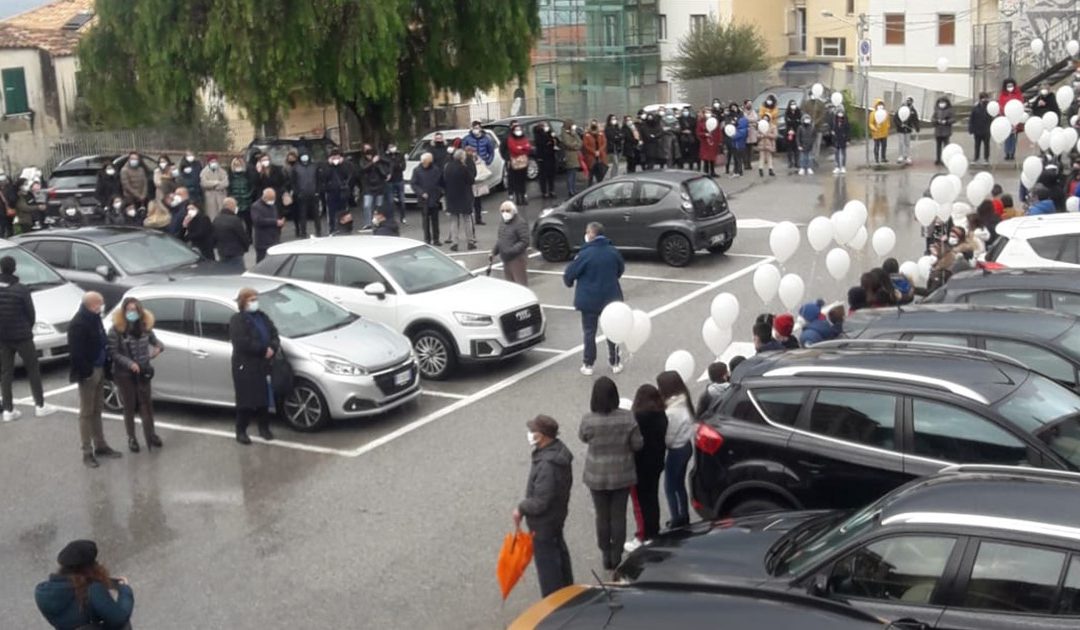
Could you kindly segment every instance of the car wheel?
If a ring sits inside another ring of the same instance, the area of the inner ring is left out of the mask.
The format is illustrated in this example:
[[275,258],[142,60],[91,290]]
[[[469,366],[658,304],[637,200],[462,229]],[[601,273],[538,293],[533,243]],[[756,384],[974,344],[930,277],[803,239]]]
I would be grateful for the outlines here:
[[789,508],[769,498],[753,497],[737,502],[725,515],[733,518],[757,513],[781,511]]
[[708,247],[708,252],[715,254],[723,254],[727,252],[734,243],[733,239],[728,241],[723,244],[713,245]]
[[693,248],[689,240],[681,234],[675,233],[669,233],[662,238],[659,244],[659,253],[662,260],[667,264],[674,267],[683,267],[689,264],[693,258],[694,254]]
[[105,410],[116,413],[123,410],[123,402],[118,388],[113,380],[109,379],[104,381],[103,386],[103,406]]
[[323,428],[330,420],[329,408],[323,396],[317,387],[305,380],[297,380],[293,389],[284,399],[281,404],[281,419],[295,430],[302,432],[312,432]]
[[568,240],[563,234],[556,230],[549,229],[541,233],[538,242],[538,247],[544,259],[548,262],[561,262],[570,259],[570,246]]
[[528,162],[527,169],[527,176],[528,180],[532,181],[537,179],[539,174],[539,167],[537,161],[534,159],[530,158]]
[[415,352],[420,373],[423,378],[434,380],[444,380],[456,363],[456,353],[451,343],[443,333],[432,328],[424,328],[415,333],[412,338],[413,347]]

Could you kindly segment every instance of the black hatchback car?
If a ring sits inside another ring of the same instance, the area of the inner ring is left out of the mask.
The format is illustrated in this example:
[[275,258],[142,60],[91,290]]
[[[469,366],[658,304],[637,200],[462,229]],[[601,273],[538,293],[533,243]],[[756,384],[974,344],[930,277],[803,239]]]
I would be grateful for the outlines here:
[[977,350],[920,343],[854,340],[818,343],[811,349],[764,353],[747,360],[737,368],[717,414],[698,424],[691,484],[693,506],[703,517],[712,518],[783,509],[838,509],[862,506],[908,481],[956,463],[980,463],[1080,470],[1080,395],[1006,357]]
[[658,170],[625,174],[597,184],[558,206],[543,210],[533,226],[533,242],[546,261],[557,262],[569,259],[578,246],[589,222],[603,223],[606,235],[618,249],[657,251],[664,262],[675,267],[686,266],[692,261],[697,250],[705,249],[712,253],[724,254],[732,245],[737,232],[736,219],[721,188],[711,179],[693,171],[673,170]]
[[1074,268],[1004,268],[995,270],[976,269],[955,273],[947,282],[924,299],[921,303],[959,303],[1000,306],[1036,307],[1080,316],[1080,277]]
[[[43,190],[45,198],[47,217],[59,217],[62,205],[74,203],[84,217],[93,217],[100,207],[100,202],[96,197],[97,174],[108,164],[112,164],[119,173],[128,157],[126,154],[121,156],[109,155],[97,155],[73,157],[62,161],[53,169]],[[142,164],[147,175],[150,197],[154,195],[152,175],[154,164],[143,155]]]
[[[893,628],[966,630],[1059,629],[1080,627],[1080,480],[1076,473],[995,466],[957,466],[904,486],[857,511],[814,511],[780,512],[696,524],[661,536],[631,554],[618,569],[616,576],[643,590],[665,586],[739,585],[761,592],[796,593],[845,604],[891,622]],[[778,627],[757,624],[744,627]]]
[[1022,362],[1032,369],[1074,390],[1080,386],[1080,318],[1074,315],[1033,308],[987,306],[966,304],[941,304],[862,310],[850,315],[844,324],[845,336],[852,338],[901,340],[971,347],[1002,354]]

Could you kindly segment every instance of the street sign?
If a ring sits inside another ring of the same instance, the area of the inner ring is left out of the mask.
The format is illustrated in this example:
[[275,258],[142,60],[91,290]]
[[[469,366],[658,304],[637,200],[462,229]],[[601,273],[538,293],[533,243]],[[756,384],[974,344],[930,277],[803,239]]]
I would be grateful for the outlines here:
[[872,48],[870,39],[864,38],[859,41],[858,48],[860,64],[870,66],[871,58],[871,50]]

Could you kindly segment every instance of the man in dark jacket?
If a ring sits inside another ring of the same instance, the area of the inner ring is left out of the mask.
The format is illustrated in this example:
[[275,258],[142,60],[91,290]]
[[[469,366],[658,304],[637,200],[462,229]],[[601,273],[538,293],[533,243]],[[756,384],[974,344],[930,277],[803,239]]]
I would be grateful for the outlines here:
[[457,252],[462,239],[466,241],[468,251],[477,249],[475,229],[473,222],[473,187],[476,175],[475,163],[469,158],[464,150],[459,149],[454,152],[451,161],[446,164],[443,173],[443,181],[446,198],[447,210],[451,222],[449,238],[450,250]]
[[181,160],[179,164],[181,185],[188,189],[190,197],[201,207],[203,204],[203,193],[201,185],[200,176],[204,165],[198,160],[193,151],[189,150]]
[[983,162],[989,165],[990,143],[990,128],[993,118],[986,109],[989,102],[989,95],[986,91],[979,94],[979,101],[972,109],[969,120],[969,133],[974,137],[974,153],[972,164],[979,164],[980,149],[983,149]]
[[406,158],[392,142],[387,148],[384,158],[390,169],[390,175],[386,189],[386,199],[384,204],[389,220],[406,225],[405,212],[404,181],[403,176],[406,165]]
[[0,169],[0,238],[8,238],[14,234],[13,218],[16,212],[16,207],[18,200],[18,194],[16,184],[7,173]]
[[906,119],[900,119],[900,112],[901,108],[897,108],[897,112],[894,115],[894,125],[897,131],[899,146],[898,164],[912,164],[911,153],[911,143],[913,136],[920,131],[920,126],[919,115],[914,105],[914,98],[910,96],[905,99],[904,106],[908,107],[908,115]]
[[166,201],[171,217],[170,222],[166,228],[166,232],[175,236],[179,237],[183,229],[183,221],[186,215],[187,208],[190,197],[187,187],[178,187]]
[[123,191],[119,174],[112,162],[108,163],[98,172],[95,187],[95,198],[102,208],[108,208],[112,201],[117,197],[123,197]]
[[533,536],[533,554],[542,596],[546,596],[573,583],[571,560],[563,534],[572,484],[572,453],[558,438],[559,424],[549,416],[540,415],[527,422],[529,442],[534,448],[525,497],[513,512],[512,517],[517,527],[523,515]]
[[120,458],[121,454],[110,447],[105,440],[102,423],[103,401],[103,385],[109,361],[107,338],[102,322],[104,300],[101,294],[92,291],[84,294],[81,307],[70,322],[67,335],[70,355],[70,381],[78,384],[79,402],[79,426],[84,464],[91,469],[99,467],[97,457]]
[[374,210],[382,208],[386,193],[386,187],[390,174],[391,167],[375,150],[371,145],[363,145],[360,169],[360,176],[363,193],[363,226],[370,226]]
[[214,219],[213,224],[214,239],[221,269],[229,273],[243,273],[245,266],[243,257],[251,245],[244,222],[237,214],[238,204],[236,200],[228,196],[223,203],[222,212]]
[[[601,313],[607,305],[623,299],[619,279],[626,268],[619,252],[603,234],[603,224],[592,222],[586,227],[585,244],[564,272],[564,282],[567,287],[575,287],[574,307],[581,313],[584,341],[583,364],[580,369],[583,375],[592,376],[596,354],[595,338]],[[608,339],[609,362],[615,375],[624,369],[619,358],[617,345]]]
[[556,138],[548,122],[544,121],[543,123],[535,126],[533,130],[533,144],[539,169],[539,182],[541,193],[541,199],[554,198],[555,179],[557,171],[557,165]]
[[441,172],[450,158],[450,150],[446,143],[442,133],[438,132],[434,134],[430,152],[432,154],[433,162],[436,167]]
[[276,205],[276,194],[272,188],[265,188],[259,201],[253,203],[250,211],[253,225],[253,240],[256,252],[256,262],[260,262],[265,258],[267,250],[280,242],[280,231],[285,222],[284,218],[278,216]]
[[1051,91],[1049,82],[1043,81],[1040,85],[1039,91],[1028,103],[1032,115],[1041,117],[1047,112],[1053,112],[1060,118],[1061,111],[1056,99],[1056,95]]
[[33,338],[33,327],[36,321],[36,314],[30,290],[20,282],[16,274],[16,259],[5,255],[0,261],[0,378],[2,382],[2,421],[7,422],[17,420],[22,414],[13,407],[12,383],[14,374],[14,358],[16,354],[20,357],[29,379],[38,418],[55,412],[55,407],[45,404],[39,365]]
[[320,188],[327,211],[328,227],[328,233],[333,234],[339,230],[339,214],[347,211],[352,192],[354,174],[351,163],[344,160],[339,149],[331,149],[327,168],[322,172]]
[[441,168],[435,165],[433,155],[425,152],[421,157],[421,163],[413,171],[410,184],[417,197],[422,217],[422,224],[425,242],[437,246],[441,245],[439,230],[439,214],[441,210],[441,200],[443,181]]
[[298,238],[306,238],[308,234],[308,221],[312,221],[314,225],[314,232],[317,237],[322,235],[318,201],[319,183],[319,168],[313,163],[309,154],[305,152],[300,155],[298,163],[291,168],[291,186],[294,196],[294,221]]

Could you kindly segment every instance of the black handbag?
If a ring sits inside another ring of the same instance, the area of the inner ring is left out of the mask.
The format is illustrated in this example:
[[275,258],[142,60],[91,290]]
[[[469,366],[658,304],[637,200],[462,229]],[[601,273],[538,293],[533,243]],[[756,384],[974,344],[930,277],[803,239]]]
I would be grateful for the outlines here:
[[270,383],[274,393],[278,398],[283,398],[291,392],[294,386],[294,372],[283,351],[279,348],[272,358],[270,368]]

